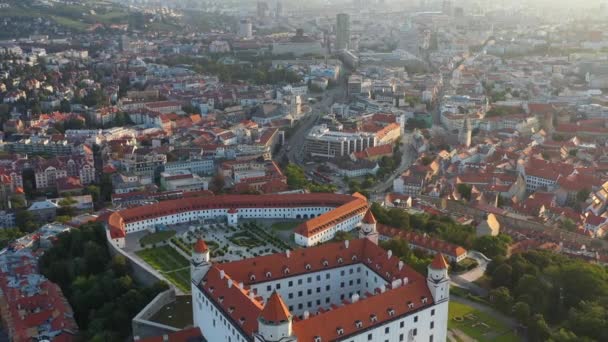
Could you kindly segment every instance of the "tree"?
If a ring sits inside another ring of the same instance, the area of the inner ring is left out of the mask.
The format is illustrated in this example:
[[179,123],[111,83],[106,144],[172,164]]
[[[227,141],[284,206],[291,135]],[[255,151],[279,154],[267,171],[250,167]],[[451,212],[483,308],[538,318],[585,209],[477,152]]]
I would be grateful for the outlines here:
[[582,189],[578,191],[576,197],[577,202],[581,203],[586,201],[590,194],[590,190],[586,189]]
[[498,256],[507,256],[508,247],[512,240],[508,235],[502,234],[497,235],[499,236],[484,236],[477,238],[473,244],[473,248],[487,256],[488,258],[493,259]]
[[470,201],[471,198],[472,186],[464,183],[461,183],[457,185],[457,190],[458,192],[465,200]]
[[497,267],[491,276],[492,276],[491,282],[493,287],[503,286],[507,287],[511,286],[512,282],[511,277],[512,279],[512,267],[508,264],[505,263]]
[[99,187],[95,185],[89,185],[84,189],[84,193],[92,196],[93,202],[98,202],[100,199],[101,191]]
[[31,212],[27,210],[22,210],[16,213],[15,219],[17,227],[22,231],[27,233],[31,233],[37,229],[39,225],[38,218]]
[[550,329],[546,322],[544,318],[541,314],[535,314],[530,321],[528,328],[528,335],[531,341],[536,341],[540,342],[542,341],[546,341],[550,334]]
[[499,287],[490,291],[489,296],[490,300],[494,305],[498,309],[503,312],[509,312],[512,306],[513,299],[508,288],[503,286],[504,287]]
[[222,191],[225,185],[225,181],[224,176],[222,172],[218,172],[213,178],[210,184],[210,188],[213,192],[218,193]]
[[71,106],[70,102],[66,99],[62,99],[60,103],[60,109],[59,107],[60,112],[67,113],[71,112]]
[[523,302],[518,302],[514,304],[512,309],[514,317],[521,323],[526,325],[530,317],[531,312],[530,307],[527,303]]

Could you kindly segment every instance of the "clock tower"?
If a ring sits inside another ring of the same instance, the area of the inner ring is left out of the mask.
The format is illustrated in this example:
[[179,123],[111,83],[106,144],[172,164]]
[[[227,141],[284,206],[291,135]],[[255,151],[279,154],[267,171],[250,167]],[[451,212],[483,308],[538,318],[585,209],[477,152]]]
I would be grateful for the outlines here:
[[441,253],[437,253],[428,268],[427,285],[433,297],[434,302],[437,303],[448,301],[449,297],[449,287],[448,264]]
[[361,227],[359,233],[359,238],[366,238],[378,245],[378,233],[376,227],[377,222],[370,208],[369,207],[361,222]]

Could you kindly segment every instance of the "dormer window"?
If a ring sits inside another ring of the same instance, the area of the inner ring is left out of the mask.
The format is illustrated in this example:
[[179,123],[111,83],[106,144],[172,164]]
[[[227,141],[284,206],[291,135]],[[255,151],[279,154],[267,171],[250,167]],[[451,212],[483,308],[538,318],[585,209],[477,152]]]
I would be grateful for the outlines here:
[[255,281],[256,279],[255,275],[251,274],[253,275],[250,275],[250,281]]
[[362,328],[363,324],[361,320],[356,320],[355,323],[356,328]]
[[338,264],[342,264],[343,262],[342,256],[341,258],[340,256],[337,260]]
[[322,265],[325,267],[327,267],[329,264],[327,260],[323,260]]
[[371,314],[370,316],[370,320],[372,323],[377,322],[377,316],[375,314]]
[[352,261],[356,261],[357,259],[357,255],[353,255],[351,259]]
[[230,313],[233,313],[235,309],[233,306],[231,306],[228,308],[228,312]]
[[219,302],[222,303],[224,299],[223,295],[222,297],[221,295],[218,299]]
[[407,304],[409,309],[413,309],[414,307],[414,303],[410,301],[409,300]]
[[339,337],[340,336],[344,334],[344,329],[340,327],[339,326],[336,330]]
[[270,278],[272,276],[271,273],[272,272],[266,272],[266,278]]
[[245,322],[245,319],[246,318],[242,317],[239,319],[239,322],[242,326]]
[[422,297],[421,300],[422,304],[426,304],[428,302],[428,298],[426,297]]
[[311,265],[310,264],[306,264],[305,267],[306,270],[311,270]]
[[320,336],[316,336],[313,338],[313,342],[322,342],[322,340]]
[[290,272],[289,268],[285,268],[284,270],[284,274],[286,274],[286,275],[290,273]]
[[395,312],[396,311],[392,308],[388,308],[387,311],[388,315],[390,316],[394,316]]
[[209,290],[210,293],[213,293],[214,289],[214,287],[210,287]]

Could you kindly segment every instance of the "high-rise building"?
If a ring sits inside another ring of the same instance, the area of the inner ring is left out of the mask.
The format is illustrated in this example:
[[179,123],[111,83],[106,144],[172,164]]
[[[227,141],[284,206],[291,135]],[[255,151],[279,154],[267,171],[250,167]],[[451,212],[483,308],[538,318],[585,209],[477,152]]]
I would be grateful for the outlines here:
[[252,38],[253,34],[252,27],[252,22],[248,19],[242,19],[239,21],[238,32],[238,36],[241,38],[248,39]]
[[257,4],[257,13],[258,19],[264,19],[269,17],[270,13],[270,11],[268,3],[264,1],[258,1]]
[[281,1],[277,1],[275,9],[275,17],[277,18],[281,18],[283,15],[283,6]]
[[463,122],[463,125],[459,132],[459,143],[467,147],[470,147],[472,138],[472,126],[469,118],[467,114]]
[[347,49],[350,42],[350,20],[349,15],[344,13],[337,14],[336,33],[336,45],[335,43],[336,50],[340,50]]

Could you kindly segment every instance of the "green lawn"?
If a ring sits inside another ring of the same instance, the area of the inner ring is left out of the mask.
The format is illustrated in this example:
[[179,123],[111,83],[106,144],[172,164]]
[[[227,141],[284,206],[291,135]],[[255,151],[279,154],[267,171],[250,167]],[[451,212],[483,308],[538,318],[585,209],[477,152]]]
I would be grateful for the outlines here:
[[150,245],[165,241],[173,237],[176,233],[176,232],[172,230],[169,230],[165,231],[161,231],[153,233],[151,233],[145,236],[140,239],[140,244],[147,246]]
[[296,227],[302,222],[300,221],[286,221],[284,222],[277,222],[272,224],[271,226],[272,230],[283,231],[289,230],[293,230]]
[[[520,339],[503,324],[499,321],[491,316],[472,307],[452,301],[449,302],[449,317],[448,328],[453,329],[458,329],[469,336],[481,342],[485,341],[508,342],[519,341]],[[453,318],[462,318],[462,321],[457,321]]]
[[188,292],[190,291],[190,276],[189,261],[177,252],[176,250],[169,246],[161,246],[161,247],[145,249],[135,252],[138,256],[151,266],[160,272],[171,282],[183,291]]

